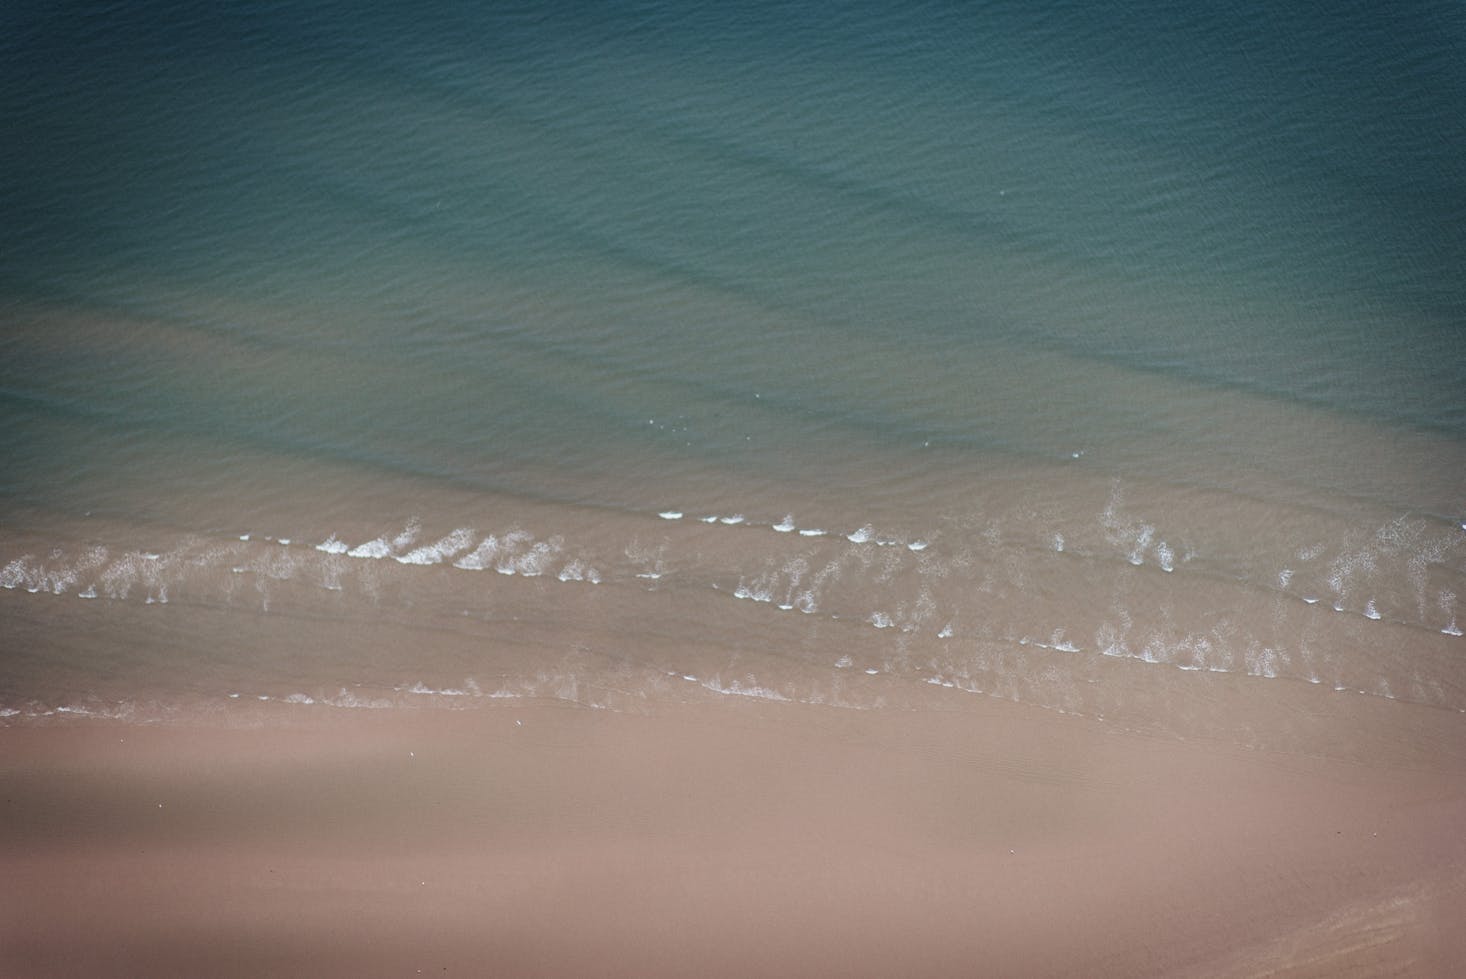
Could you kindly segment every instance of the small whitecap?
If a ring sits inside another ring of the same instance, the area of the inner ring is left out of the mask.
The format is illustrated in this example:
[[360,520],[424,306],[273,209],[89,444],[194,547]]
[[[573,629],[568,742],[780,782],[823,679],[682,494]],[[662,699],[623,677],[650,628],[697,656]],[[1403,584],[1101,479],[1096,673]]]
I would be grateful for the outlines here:
[[741,514],[735,514],[730,516],[719,518],[720,523],[731,526],[744,523],[746,518]]
[[581,561],[575,560],[561,570],[558,575],[558,579],[563,582],[578,581],[583,581],[598,585],[601,579],[599,572],[594,568],[587,565]]
[[811,537],[823,536],[827,533],[824,529],[811,528],[801,529],[797,532],[802,536]]
[[252,535],[248,533],[239,535],[239,541],[250,541]]
[[1378,611],[1374,600],[1370,599],[1367,603],[1364,613],[1367,618],[1374,620],[1379,620],[1382,614]]
[[27,566],[26,559],[22,558],[9,562],[0,572],[0,586],[9,589],[13,589],[21,585],[27,578]]
[[1157,555],[1162,570],[1169,573],[1174,571],[1174,553],[1165,541],[1161,541],[1157,546]]
[[662,576],[662,574],[657,572],[641,572],[636,575],[636,578],[650,580],[659,580]]
[[850,542],[859,544],[869,542],[874,539],[874,530],[870,525],[866,525],[846,535],[847,538]]
[[83,591],[78,593],[78,598],[89,599],[93,599],[97,597],[97,593],[94,586],[90,586]]
[[398,563],[421,566],[436,564],[467,549],[473,542],[473,531],[469,528],[460,528],[433,544],[416,548],[405,554],[393,557]]
[[786,515],[781,522],[774,525],[772,529],[781,533],[788,533],[796,529],[792,515]]
[[879,675],[880,670],[876,668],[868,668],[863,672],[867,675]]
[[1285,568],[1280,571],[1278,575],[1278,586],[1283,589],[1287,588],[1293,576],[1294,572],[1290,569]]
[[1319,603],[1319,598],[1315,597],[1304,597],[1303,600],[1306,604],[1313,605]]
[[1052,538],[1051,545],[1054,551],[1060,553],[1064,552],[1066,543],[1064,536],[1060,533],[1055,533]]
[[684,515],[683,512],[676,510],[667,510],[659,513],[658,516],[662,519],[671,521],[672,520],[678,520],[682,519]]
[[402,531],[393,539],[393,544],[395,548],[402,549],[411,545],[416,539],[421,529],[418,521],[414,519],[406,525]]
[[951,638],[953,635],[953,628],[951,623],[947,623],[938,633],[938,638]]
[[895,624],[891,617],[882,612],[873,612],[869,619],[870,623],[877,628],[885,629],[893,627]]
[[842,655],[834,664],[835,668],[845,669],[849,668],[853,665],[853,661],[849,655]]
[[707,524],[711,524],[716,523],[719,519],[717,515],[709,515],[699,518],[700,522]]
[[344,554],[348,553],[349,549],[348,545],[339,540],[335,535],[331,535],[323,542],[315,545],[315,549],[322,552],[332,554]]
[[1463,632],[1453,619],[1451,623],[1441,630],[1442,634],[1458,637],[1462,636]]
[[389,556],[391,552],[391,548],[388,542],[383,538],[377,538],[351,549],[346,552],[349,557],[379,559]]
[[929,542],[922,540],[916,540],[907,544],[908,549],[914,552],[924,551],[929,546]]
[[500,548],[500,542],[495,536],[489,535],[481,541],[474,551],[456,560],[452,566],[462,570],[484,570],[492,566],[494,559]]
[[292,542],[292,538],[282,538],[284,537],[278,539],[277,543],[283,546],[289,546]]

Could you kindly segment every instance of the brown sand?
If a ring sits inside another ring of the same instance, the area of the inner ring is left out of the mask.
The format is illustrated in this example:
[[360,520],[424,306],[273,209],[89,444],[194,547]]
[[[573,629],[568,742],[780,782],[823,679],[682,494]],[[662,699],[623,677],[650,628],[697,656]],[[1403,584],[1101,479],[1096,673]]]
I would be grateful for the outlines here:
[[1466,974],[1466,773],[1452,761],[1398,772],[1370,764],[1126,734],[1097,722],[992,700],[969,712],[852,711],[754,703],[660,707],[643,717],[540,703],[470,711],[340,711],[249,727],[190,728],[81,722],[0,730],[0,972],[7,976],[779,976],[1134,975],[1439,976]]

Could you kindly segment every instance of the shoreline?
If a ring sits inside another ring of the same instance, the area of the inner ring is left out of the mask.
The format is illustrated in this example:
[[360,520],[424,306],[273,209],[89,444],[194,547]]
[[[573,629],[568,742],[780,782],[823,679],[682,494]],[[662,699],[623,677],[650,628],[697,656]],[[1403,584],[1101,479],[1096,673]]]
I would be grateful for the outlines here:
[[1466,895],[1466,771],[1454,756],[1414,769],[1124,733],[1100,722],[995,700],[974,711],[841,711],[795,704],[658,705],[641,716],[534,702],[477,709],[340,712],[251,728],[74,721],[0,730],[5,805],[0,860],[9,881],[0,939],[11,975],[543,975],[954,974],[1097,975],[1444,975],[1466,963],[1466,940],[1447,920]]

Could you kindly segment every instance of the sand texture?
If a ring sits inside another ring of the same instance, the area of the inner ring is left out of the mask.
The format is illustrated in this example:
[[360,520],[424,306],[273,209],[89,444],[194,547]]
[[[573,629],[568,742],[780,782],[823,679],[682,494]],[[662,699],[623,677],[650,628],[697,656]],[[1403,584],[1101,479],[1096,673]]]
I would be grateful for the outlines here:
[[80,721],[0,730],[0,870],[7,881],[0,913],[0,972],[7,976],[746,976],[751,975],[1450,976],[1465,968],[1466,773],[1450,756],[1414,768],[1127,734],[1093,721],[993,700],[974,712],[845,711],[796,705],[665,706],[641,716],[548,704],[465,711],[324,712],[307,721],[210,728]]

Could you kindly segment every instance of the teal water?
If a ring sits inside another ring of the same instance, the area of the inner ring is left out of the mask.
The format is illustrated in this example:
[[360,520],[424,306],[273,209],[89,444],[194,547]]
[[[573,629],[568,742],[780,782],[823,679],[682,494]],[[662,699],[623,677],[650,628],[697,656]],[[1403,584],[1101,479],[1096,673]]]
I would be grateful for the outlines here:
[[[910,700],[917,685],[968,689],[1096,715],[1215,694],[1215,677],[1305,681],[1323,691],[1466,709],[1458,599],[1466,580],[1466,14],[1445,2],[1293,11],[1193,4],[847,4],[834,13],[796,4],[395,5],[15,5],[0,17],[0,485],[0,698],[8,711],[334,692],[474,689],[590,700],[692,674],[709,689],[863,705]],[[300,644],[336,650],[303,667]]]

